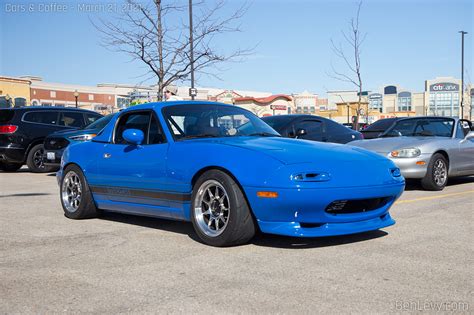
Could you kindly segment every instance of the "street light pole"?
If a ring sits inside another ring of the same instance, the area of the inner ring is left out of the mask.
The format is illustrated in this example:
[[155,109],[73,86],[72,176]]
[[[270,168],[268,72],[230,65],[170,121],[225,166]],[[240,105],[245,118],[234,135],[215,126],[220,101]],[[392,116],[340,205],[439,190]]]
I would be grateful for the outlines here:
[[9,94],[8,93],[5,97],[5,99],[7,103],[7,108],[10,108],[11,106],[10,104],[11,98]]
[[461,51],[462,49],[461,56],[461,117],[463,120],[464,116],[464,35],[468,33],[464,31],[459,31],[460,34],[461,32],[462,42],[462,46]]
[[79,93],[76,89],[74,93],[75,101],[75,107],[78,108],[78,101]]
[[189,27],[190,35],[189,39],[190,43],[190,62],[191,68],[190,66],[191,72],[191,87],[189,93],[191,97],[192,101],[193,100],[195,99],[196,91],[194,85],[194,68],[193,41],[193,26],[192,5],[192,0],[189,0]]
[[349,103],[346,103],[347,109],[347,122],[349,125],[350,121],[350,117],[349,119],[350,113],[350,107]]

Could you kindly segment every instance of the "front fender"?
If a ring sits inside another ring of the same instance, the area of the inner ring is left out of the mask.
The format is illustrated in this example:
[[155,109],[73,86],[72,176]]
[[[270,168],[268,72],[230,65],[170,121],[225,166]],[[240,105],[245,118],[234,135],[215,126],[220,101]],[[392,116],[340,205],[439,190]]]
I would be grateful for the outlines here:
[[215,143],[187,143],[183,141],[175,143],[169,148],[167,164],[169,182],[174,186],[174,190],[182,192],[189,192],[193,189],[191,182],[194,175],[204,168],[213,167],[222,168],[232,173],[242,186],[263,186],[267,185],[267,181],[283,164],[279,161],[263,153],[239,147],[227,146]]

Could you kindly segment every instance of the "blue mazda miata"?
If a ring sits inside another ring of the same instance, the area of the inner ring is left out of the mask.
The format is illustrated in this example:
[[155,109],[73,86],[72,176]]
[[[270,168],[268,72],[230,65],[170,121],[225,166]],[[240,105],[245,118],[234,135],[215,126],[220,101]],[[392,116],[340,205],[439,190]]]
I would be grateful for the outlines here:
[[92,141],[73,144],[65,150],[57,176],[60,188],[60,198],[66,216],[74,220],[98,216],[102,210],[173,219],[191,221],[198,236],[204,243],[215,246],[227,246],[245,243],[253,237],[257,228],[266,233],[303,237],[331,236],[356,233],[383,228],[395,224],[388,211],[403,190],[405,182],[398,169],[390,160],[360,148],[343,145],[284,138],[252,113],[239,107],[211,102],[180,102],[153,103],[131,107],[115,116],[110,122]]

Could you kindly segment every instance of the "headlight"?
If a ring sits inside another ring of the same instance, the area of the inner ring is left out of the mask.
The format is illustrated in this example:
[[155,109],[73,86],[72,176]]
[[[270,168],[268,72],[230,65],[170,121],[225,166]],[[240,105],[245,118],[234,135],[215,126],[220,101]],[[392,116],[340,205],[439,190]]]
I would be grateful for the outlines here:
[[68,138],[74,141],[88,141],[95,137],[97,135],[95,134],[84,134],[82,135],[72,136]]
[[403,149],[391,151],[390,155],[393,157],[400,158],[411,158],[419,156],[421,153],[420,149],[416,148],[405,148],[407,149]]

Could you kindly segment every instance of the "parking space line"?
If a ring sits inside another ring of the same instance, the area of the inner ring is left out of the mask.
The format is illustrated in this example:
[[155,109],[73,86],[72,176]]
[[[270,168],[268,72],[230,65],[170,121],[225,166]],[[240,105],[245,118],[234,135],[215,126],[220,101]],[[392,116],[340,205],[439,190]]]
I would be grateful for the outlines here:
[[406,203],[410,203],[420,201],[430,200],[437,199],[441,199],[447,197],[461,195],[470,194],[474,194],[474,190],[470,190],[470,191],[459,192],[455,193],[451,193],[440,195],[433,196],[427,197],[423,197],[414,199],[406,200],[400,200],[394,203],[397,204]]

